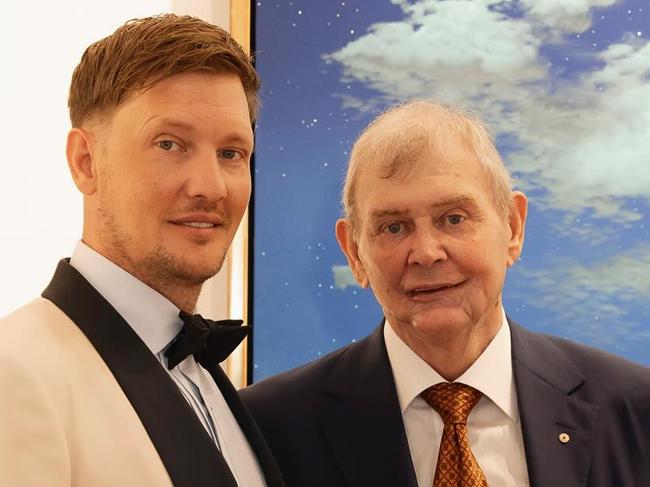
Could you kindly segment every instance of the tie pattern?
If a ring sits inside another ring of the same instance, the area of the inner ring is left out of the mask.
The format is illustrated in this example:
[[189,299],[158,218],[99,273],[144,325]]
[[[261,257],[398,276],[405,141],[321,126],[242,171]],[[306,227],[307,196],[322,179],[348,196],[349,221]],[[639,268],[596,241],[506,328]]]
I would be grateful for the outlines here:
[[488,487],[484,474],[471,451],[469,446],[467,428],[467,419],[469,414],[479,401],[482,395],[479,391],[469,386],[459,383],[439,383],[425,390],[421,395],[426,402],[441,415],[444,426],[439,452],[433,487]]

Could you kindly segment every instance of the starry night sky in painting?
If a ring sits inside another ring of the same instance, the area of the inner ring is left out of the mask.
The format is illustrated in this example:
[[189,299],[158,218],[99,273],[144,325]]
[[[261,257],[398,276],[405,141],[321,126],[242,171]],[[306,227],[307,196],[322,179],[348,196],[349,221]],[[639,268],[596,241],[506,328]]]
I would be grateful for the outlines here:
[[426,0],[295,2],[261,0],[255,4],[257,67],[263,79],[261,116],[258,121],[255,167],[253,270],[254,380],[294,367],[365,336],[378,324],[382,314],[371,293],[355,285],[334,236],[334,224],[340,213],[339,194],[349,151],[357,135],[379,111],[400,100],[432,97],[471,109],[489,124],[505,162],[531,201],[524,257],[509,273],[503,302],[509,315],[528,328],[574,339],[650,365],[650,111],[650,2],[637,0],[568,2],[560,0]]

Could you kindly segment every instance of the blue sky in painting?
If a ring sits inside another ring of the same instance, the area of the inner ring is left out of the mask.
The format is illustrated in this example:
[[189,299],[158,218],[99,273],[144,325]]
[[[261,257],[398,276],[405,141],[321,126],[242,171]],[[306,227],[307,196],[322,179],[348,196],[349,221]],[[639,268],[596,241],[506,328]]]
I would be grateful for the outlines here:
[[650,364],[650,144],[650,1],[575,0],[426,0],[295,2],[259,0],[256,9],[257,66],[263,78],[262,111],[258,122],[254,211],[254,375],[256,379],[305,362],[366,335],[378,322],[382,314],[372,295],[352,284],[332,229],[340,212],[339,193],[349,149],[358,133],[384,106],[413,97],[433,97],[471,109],[489,124],[508,167],[531,200],[525,252],[520,263],[509,274],[504,299],[508,314],[529,328],[575,339]]

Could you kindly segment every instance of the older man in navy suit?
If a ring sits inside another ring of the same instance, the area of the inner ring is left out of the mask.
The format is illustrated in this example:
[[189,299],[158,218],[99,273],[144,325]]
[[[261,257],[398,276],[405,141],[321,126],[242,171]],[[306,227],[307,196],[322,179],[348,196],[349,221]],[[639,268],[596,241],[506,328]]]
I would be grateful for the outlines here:
[[369,337],[299,369],[265,380],[241,393],[279,460],[289,487],[446,486],[584,486],[650,486],[650,369],[575,343],[530,332],[508,319],[501,303],[506,270],[516,262],[522,250],[527,209],[526,195],[511,189],[511,180],[484,126],[478,120],[455,109],[428,102],[411,102],[388,111],[372,123],[357,140],[352,152],[344,190],[345,217],[336,223],[336,235],[359,285],[372,288],[386,318]]

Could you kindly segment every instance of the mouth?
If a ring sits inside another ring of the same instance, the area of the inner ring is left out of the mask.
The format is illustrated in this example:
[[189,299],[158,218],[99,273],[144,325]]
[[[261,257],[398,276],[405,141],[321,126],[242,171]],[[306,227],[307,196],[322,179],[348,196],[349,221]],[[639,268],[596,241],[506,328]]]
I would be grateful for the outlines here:
[[215,228],[216,224],[208,222],[171,222],[176,225],[200,229],[208,229]]
[[213,213],[192,213],[176,217],[169,220],[169,223],[179,227],[190,229],[193,231],[209,231],[223,225],[225,221],[221,215]]
[[425,299],[445,294],[445,293],[456,289],[463,285],[465,281],[458,281],[460,282],[448,283],[443,283],[413,287],[404,291],[409,298],[417,300],[420,299]]

